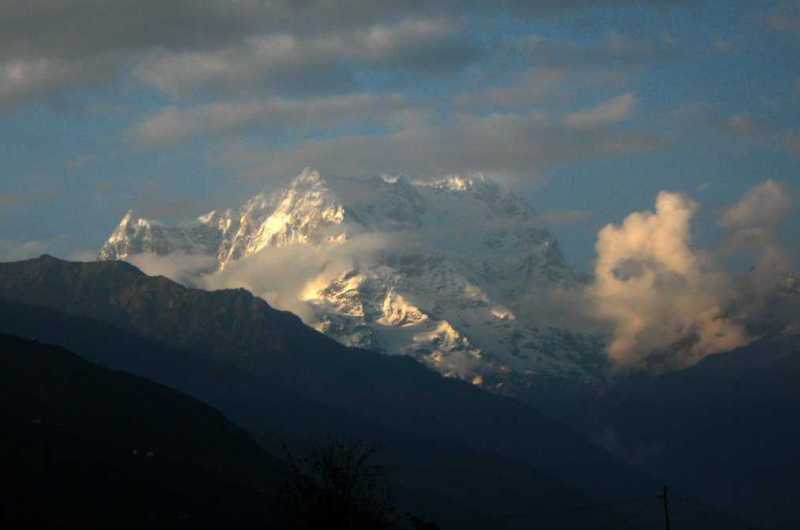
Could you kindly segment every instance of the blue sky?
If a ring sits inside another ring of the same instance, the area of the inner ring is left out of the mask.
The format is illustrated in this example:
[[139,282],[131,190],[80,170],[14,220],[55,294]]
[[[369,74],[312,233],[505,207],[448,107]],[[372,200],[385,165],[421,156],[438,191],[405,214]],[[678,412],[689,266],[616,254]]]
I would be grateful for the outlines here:
[[[549,222],[572,264],[587,270],[599,228],[637,210],[650,209],[659,190],[687,192],[703,206],[694,226],[698,245],[718,245],[720,210],[766,179],[778,180],[793,194],[800,178],[800,1],[570,0],[482,2],[467,1],[415,2],[213,0],[204,2],[12,0],[0,24],[0,260],[47,252],[67,257],[93,253],[128,208],[166,221],[189,218],[215,207],[235,206],[249,193],[284,182],[309,165],[325,175],[403,174],[421,178],[478,170],[516,187]],[[791,244],[800,228],[796,211],[783,226],[783,239]]]

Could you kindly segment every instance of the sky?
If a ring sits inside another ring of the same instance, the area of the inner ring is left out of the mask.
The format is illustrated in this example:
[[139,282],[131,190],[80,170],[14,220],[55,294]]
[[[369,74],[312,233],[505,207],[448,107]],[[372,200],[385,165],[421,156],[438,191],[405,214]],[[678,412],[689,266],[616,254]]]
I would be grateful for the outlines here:
[[[0,28],[0,259],[14,259],[46,253],[75,258],[93,255],[127,210],[166,221],[189,219],[217,207],[234,207],[255,192],[281,185],[310,165],[325,175],[348,176],[387,174],[423,178],[478,172],[499,179],[525,197],[549,223],[572,266],[591,271],[599,232],[610,223],[620,224],[633,211],[652,210],[660,191],[684,193],[699,205],[692,218],[692,238],[700,245],[721,245],[727,207],[764,182],[778,182],[792,203],[800,183],[800,1],[608,0],[395,1],[331,0],[174,0],[4,0]],[[778,237],[791,245],[800,229],[796,212],[782,224]]]

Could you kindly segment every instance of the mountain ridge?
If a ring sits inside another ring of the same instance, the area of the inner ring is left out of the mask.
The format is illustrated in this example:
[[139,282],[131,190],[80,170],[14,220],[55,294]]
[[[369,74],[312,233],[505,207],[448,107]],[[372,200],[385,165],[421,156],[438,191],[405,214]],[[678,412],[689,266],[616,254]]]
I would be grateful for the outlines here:
[[[184,278],[191,285],[208,288],[244,286],[278,306],[302,313],[304,321],[346,345],[411,356],[442,373],[507,393],[526,388],[544,376],[589,381],[603,376],[606,362],[601,339],[558,328],[529,316],[540,289],[577,286],[578,278],[565,262],[554,239],[523,200],[485,176],[453,176],[426,182],[384,177],[366,179],[324,178],[316,171],[306,170],[283,189],[255,195],[237,210],[215,210],[186,225],[168,226],[127,214],[97,254],[100,260],[132,260],[147,256],[190,260],[194,267]],[[293,287],[288,292],[280,279],[288,273]]]
[[[527,511],[534,505],[543,526],[564,527],[560,506],[574,506],[577,496],[568,489],[577,486],[580,494],[602,501],[653,492],[653,501],[634,516],[661,521],[655,496],[659,483],[621,463],[580,435],[519,402],[487,392],[465,382],[441,377],[412,359],[347,348],[308,327],[296,317],[277,310],[243,290],[209,292],[187,288],[164,278],[150,277],[124,262],[70,263],[49,256],[24,262],[0,263],[0,330],[75,347],[97,362],[167,384],[210,403],[258,435],[272,429],[307,437],[334,431],[384,443],[395,452],[389,458],[403,470],[404,493],[412,493],[425,483],[431,491],[421,504],[413,504],[413,511],[462,528],[494,526],[497,513]],[[615,516],[600,524],[595,513],[586,515],[596,527],[619,527]],[[718,513],[711,519],[725,526],[726,517]],[[523,519],[508,528],[528,527]],[[706,520],[698,528],[716,527]],[[573,527],[583,526],[587,520],[579,519]],[[705,507],[700,515],[714,513]],[[556,489],[564,494],[550,497]]]
[[0,333],[0,379],[4,390],[0,398],[0,453],[4,471],[0,480],[0,522],[11,528],[140,528],[157,519],[162,528],[213,528],[232,523],[243,528],[262,528],[266,524],[280,529],[288,526],[275,511],[280,486],[290,468],[263,450],[249,434],[227,420],[219,411],[180,392],[135,376],[98,366],[65,349]]
[[634,473],[621,483],[619,469],[611,457],[561,424],[512,399],[493,395],[466,383],[441,377],[408,357],[383,355],[346,347],[304,325],[296,316],[273,309],[264,301],[242,290],[210,292],[187,288],[165,278],[148,277],[130,265],[118,262],[72,263],[49,257],[0,265],[0,298],[96,319],[189,354],[175,359],[181,363],[192,363],[192,358],[220,360],[256,378],[263,389],[288,387],[306,398],[329,404],[385,428],[436,439],[469,441],[468,446],[521,460],[591,490],[603,486],[609,493],[627,490],[635,483],[649,484],[649,479]]

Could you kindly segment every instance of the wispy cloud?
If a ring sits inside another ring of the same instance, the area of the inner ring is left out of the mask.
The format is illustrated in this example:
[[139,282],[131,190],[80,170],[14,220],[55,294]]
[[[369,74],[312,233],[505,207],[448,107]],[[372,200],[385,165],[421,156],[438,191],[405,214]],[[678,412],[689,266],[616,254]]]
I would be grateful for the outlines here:
[[647,64],[674,59],[680,55],[679,49],[670,38],[651,39],[633,38],[617,32],[610,32],[601,40],[588,43],[565,40],[557,40],[536,36],[525,37],[518,42],[516,47],[526,60],[532,65],[556,68],[560,67],[577,68],[586,70],[625,69],[637,68]]
[[776,31],[793,32],[800,31],[800,5],[787,3],[774,8],[762,18],[764,23],[768,28]]
[[280,93],[322,93],[351,89],[355,86],[354,71],[358,67],[399,72],[413,72],[415,76],[442,75],[456,71],[480,57],[481,49],[460,35],[459,28],[453,21],[440,18],[412,18],[389,24],[376,24],[363,28],[354,28],[316,35],[280,33],[252,37],[228,47],[206,51],[185,51],[154,53],[136,67],[135,77],[175,97],[205,90],[214,90],[238,94],[266,89]]
[[[460,31],[465,14],[496,18],[511,13],[522,19],[547,15],[555,11],[588,9],[603,5],[641,4],[635,0],[509,1],[498,4],[468,0],[443,0],[427,3],[423,17],[416,1],[382,3],[348,0],[342,2],[281,0],[270,2],[221,0],[197,1],[117,0],[113,9],[106,9],[95,0],[33,1],[13,1],[5,3],[0,21],[0,102],[8,107],[59,95],[78,87],[99,86],[113,79],[138,80],[173,95],[191,96],[202,90],[221,90],[239,94],[259,88],[277,91],[328,93],[353,87],[353,66],[414,73],[415,77],[439,76],[467,67],[486,50],[471,31]],[[679,4],[681,0],[650,0],[649,4]]]
[[33,240],[29,241],[22,241],[0,240],[0,261],[16,261],[36,257],[46,252],[47,247],[45,243]]
[[53,189],[51,190],[47,190],[33,191],[25,193],[7,194],[0,194],[0,207],[5,207],[9,208],[14,207],[21,207],[48,202],[54,200],[58,195],[60,190]]
[[360,125],[385,126],[402,119],[406,111],[412,109],[412,103],[402,95],[382,95],[352,94],[304,99],[271,98],[217,103],[182,108],[171,106],[145,118],[132,129],[133,136],[142,143],[159,145],[170,144],[197,136],[217,136],[241,131],[253,127],[264,129],[279,133],[292,132],[310,132],[346,126]]
[[552,225],[569,225],[583,223],[589,221],[594,216],[593,212],[586,210],[555,210],[544,212],[538,216],[540,219],[547,224]]
[[384,134],[347,135],[317,140],[313,139],[283,148],[266,148],[262,145],[244,146],[233,144],[226,149],[220,160],[229,166],[241,168],[250,178],[272,178],[299,173],[305,166],[324,167],[328,173],[336,175],[397,174],[420,176],[478,172],[507,178],[536,179],[556,163],[630,155],[651,150],[660,146],[660,138],[650,132],[638,130],[614,130],[599,126],[588,130],[575,130],[536,112],[480,116],[460,114],[445,122],[425,121]]
[[730,116],[721,121],[721,129],[742,139],[747,140],[756,144],[765,145],[782,150],[796,157],[800,157],[800,130],[790,128],[768,118],[755,116],[749,113],[741,113]]
[[564,122],[568,125],[580,129],[589,129],[619,122],[627,119],[632,115],[637,105],[638,99],[634,93],[627,93],[603,102],[592,108],[571,113],[564,117]]

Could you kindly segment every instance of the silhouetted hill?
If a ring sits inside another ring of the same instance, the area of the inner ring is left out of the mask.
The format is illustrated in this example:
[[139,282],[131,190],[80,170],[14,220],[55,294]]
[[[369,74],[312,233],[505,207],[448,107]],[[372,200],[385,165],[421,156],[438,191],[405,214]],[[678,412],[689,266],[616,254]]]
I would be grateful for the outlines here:
[[[464,382],[443,378],[409,358],[388,356],[346,348],[303,325],[296,316],[276,310],[243,290],[208,292],[186,288],[164,278],[149,277],[121,262],[71,263],[45,257],[35,260],[0,265],[0,297],[16,302],[6,305],[3,329],[75,346],[95,360],[114,368],[122,367],[186,391],[218,407],[236,421],[255,432],[289,432],[297,436],[312,435],[330,429],[380,441],[388,448],[386,458],[400,470],[398,496],[416,497],[408,506],[424,513],[449,505],[463,509],[462,520],[537,509],[584,504],[587,496],[598,499],[658,492],[656,482],[627,468],[570,429],[513,400],[489,394]],[[417,493],[430,490],[432,508]],[[581,487],[583,495],[551,476]],[[37,307],[24,312],[20,303]],[[34,314],[49,307],[50,315]],[[54,310],[69,314],[54,318]],[[599,526],[603,518],[590,514]]]
[[281,527],[274,512],[276,495],[288,469],[261,448],[247,433],[224,418],[221,413],[188,396],[137,377],[99,367],[63,349],[0,334],[0,463],[0,528],[140,528],[153,525],[162,528],[217,528],[231,524],[241,528]]
[[641,467],[666,478],[670,483],[743,514],[769,528],[800,528],[800,517],[796,509],[800,496],[797,477],[800,472],[800,376],[800,337],[780,335],[762,339],[749,346],[727,353],[710,356],[691,368],[655,377],[632,377],[593,402],[593,407],[575,422],[590,432],[601,433],[610,447]]
[[[509,463],[492,454],[476,453],[457,443],[443,443],[387,430],[324,404],[309,400],[287,390],[279,391],[259,385],[258,379],[229,365],[223,365],[212,359],[194,358],[192,363],[183,367],[174,361],[190,354],[139,338],[101,322],[63,314],[55,311],[0,299],[0,328],[24,336],[38,336],[41,340],[61,343],[90,359],[111,364],[116,368],[147,376],[184,391],[209,396],[210,401],[231,411],[230,416],[238,422],[270,431],[260,431],[262,443],[279,455],[287,443],[293,452],[302,452],[305,443],[318,441],[333,433],[355,438],[378,439],[385,445],[379,455],[383,464],[390,469],[389,476],[398,505],[403,508],[459,527],[468,522],[478,527],[497,521],[485,515],[520,511],[520,506],[533,511],[542,507],[584,505],[588,500],[575,490],[517,461]],[[605,519],[615,520],[614,516],[604,515]]]

